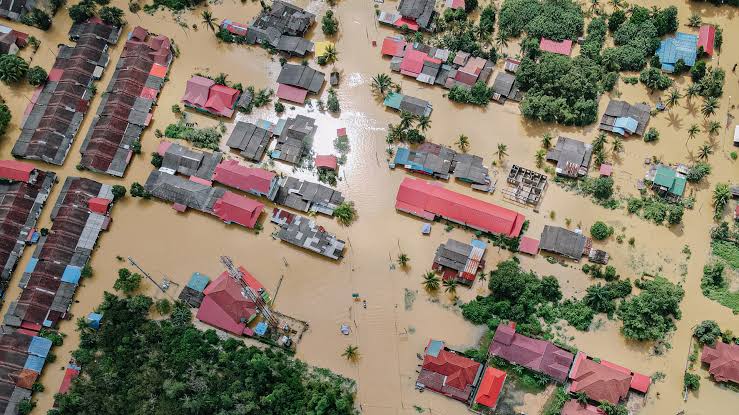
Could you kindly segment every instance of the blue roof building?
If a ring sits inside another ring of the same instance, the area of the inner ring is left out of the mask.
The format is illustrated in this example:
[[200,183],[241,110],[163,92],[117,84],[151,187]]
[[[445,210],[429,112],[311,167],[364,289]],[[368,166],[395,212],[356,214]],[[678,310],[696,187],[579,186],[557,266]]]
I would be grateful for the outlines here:
[[660,60],[662,70],[670,73],[674,72],[675,66],[678,60],[682,60],[686,65],[692,67],[695,63],[697,55],[698,43],[698,36],[696,35],[678,32],[675,37],[668,38],[662,41],[656,53]]

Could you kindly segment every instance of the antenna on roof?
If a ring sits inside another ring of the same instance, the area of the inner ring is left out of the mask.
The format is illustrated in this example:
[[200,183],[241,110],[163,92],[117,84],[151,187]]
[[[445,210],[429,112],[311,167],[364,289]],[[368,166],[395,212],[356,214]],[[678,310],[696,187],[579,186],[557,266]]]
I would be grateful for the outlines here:
[[234,265],[230,257],[221,255],[220,260],[229,274],[242,288],[243,295],[256,304],[257,312],[263,316],[270,328],[276,328],[279,323],[262,297],[254,292],[245,281],[243,277],[243,272]]

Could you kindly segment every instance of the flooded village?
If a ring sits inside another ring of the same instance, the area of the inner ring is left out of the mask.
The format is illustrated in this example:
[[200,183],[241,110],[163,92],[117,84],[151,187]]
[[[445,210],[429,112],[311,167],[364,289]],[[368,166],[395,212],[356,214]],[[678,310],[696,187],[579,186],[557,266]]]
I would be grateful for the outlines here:
[[[0,3],[0,94],[11,117],[0,142],[0,200],[1,244],[0,409],[5,413],[232,413],[494,414],[732,414],[739,403],[739,128],[736,118],[739,89],[739,7],[732,1],[571,2],[566,0],[208,1],[14,2]],[[289,366],[304,377],[263,392],[250,389],[256,365],[280,359],[282,369],[298,358],[309,368]],[[157,359],[119,352],[147,338],[135,347],[171,350],[203,336],[189,357],[158,355]],[[192,381],[208,358],[236,387]],[[148,367],[105,378],[123,355]],[[125,383],[159,378],[167,385],[135,392]],[[222,389],[224,396],[194,405],[200,395]],[[136,336],[110,336],[140,323]],[[105,397],[109,387],[128,391],[129,395]],[[152,369],[169,363],[184,373]],[[284,388],[308,384],[288,398]]]

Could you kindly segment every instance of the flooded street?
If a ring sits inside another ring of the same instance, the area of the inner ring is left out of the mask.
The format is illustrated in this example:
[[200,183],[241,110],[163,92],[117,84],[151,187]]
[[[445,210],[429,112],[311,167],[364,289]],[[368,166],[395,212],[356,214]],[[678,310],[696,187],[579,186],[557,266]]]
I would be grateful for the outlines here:
[[[430,236],[421,236],[422,220],[395,211],[396,190],[408,172],[388,169],[385,138],[387,124],[399,121],[398,114],[386,110],[368,87],[374,74],[390,73],[389,60],[381,58],[379,45],[392,31],[376,25],[373,1],[344,0],[335,8],[340,24],[337,46],[342,81],[337,90],[342,109],[340,115],[287,105],[286,116],[305,114],[317,119],[318,130],[313,147],[316,154],[332,152],[336,129],[346,126],[351,148],[337,188],[357,207],[358,220],[347,228],[320,214],[317,223],[347,242],[345,257],[337,263],[271,238],[274,227],[263,213],[264,230],[258,234],[191,210],[181,215],[164,202],[127,197],[113,207],[111,228],[102,234],[92,258],[93,278],[82,281],[71,311],[73,318],[60,324],[60,331],[67,335],[63,346],[54,349],[58,360],[47,365],[40,380],[47,389],[34,395],[38,402],[34,415],[50,409],[72,351],[77,347],[76,319],[89,313],[112,288],[118,267],[129,266],[116,257],[131,257],[156,280],[165,278],[184,286],[194,271],[214,278],[223,271],[217,257],[227,255],[250,271],[273,294],[282,278],[274,307],[281,312],[309,322],[311,327],[298,346],[297,357],[315,366],[325,367],[356,380],[362,413],[370,415],[416,414],[416,406],[438,415],[467,414],[465,405],[431,392],[418,393],[414,387],[420,361],[417,357],[430,338],[441,339],[454,349],[473,348],[485,330],[467,323],[446,293],[431,296],[421,288],[422,274],[430,269],[436,247],[450,237],[467,242],[474,234],[458,229],[446,232],[442,223],[435,224]],[[660,273],[685,288],[681,319],[669,340],[672,347],[662,356],[652,355],[650,346],[627,341],[619,332],[620,323],[607,321],[591,332],[566,331],[575,347],[647,375],[662,371],[667,378],[652,385],[642,414],[731,414],[739,405],[739,394],[717,386],[701,368],[701,389],[683,402],[681,385],[693,326],[710,318],[722,327],[739,333],[739,315],[701,295],[700,279],[710,251],[709,230],[712,226],[711,190],[716,183],[739,181],[739,162],[729,159],[734,122],[717,137],[710,177],[696,188],[694,209],[685,211],[682,225],[674,228],[654,225],[621,210],[606,210],[550,182],[538,212],[506,201],[499,190],[488,196],[452,180],[445,187],[522,212],[530,222],[527,234],[537,239],[545,224],[589,227],[600,219],[635,240],[634,246],[616,243],[615,237],[601,244],[623,278],[639,278],[643,272]],[[80,175],[111,184],[144,183],[153,167],[148,160],[160,141],[154,132],[177,120],[170,108],[179,102],[192,73],[227,74],[230,82],[275,89],[280,59],[255,46],[221,44],[201,21],[202,8],[180,15],[181,27],[168,12],[130,14],[126,1],[115,0],[111,3],[126,11],[126,34],[136,25],[173,39],[181,54],[174,61],[153,116],[152,124],[142,135],[142,154],[134,157],[123,179],[76,170],[80,146],[101,98],[98,93],[62,168],[34,162],[41,168],[57,172],[61,177]],[[446,91],[391,73],[405,93],[433,102],[429,141],[452,146],[461,133],[470,137],[470,152],[492,163],[498,143],[506,143],[509,154],[497,171],[498,187],[504,186],[507,169],[515,163],[534,170],[534,155],[545,131],[591,142],[597,134],[597,123],[581,129],[526,122],[513,102],[503,106],[493,103],[484,108],[456,105],[443,96]],[[624,140],[625,149],[614,161],[614,178],[620,195],[637,195],[636,181],[644,176],[644,159],[655,156],[669,163],[690,163],[704,135],[686,143],[688,125],[703,122],[697,99],[690,106],[684,98],[676,109],[653,116],[649,126],[658,128],[662,137],[654,144],[636,138]],[[727,114],[738,116],[739,78],[730,68],[739,61],[739,9],[677,0],[638,2],[647,6],[676,4],[683,24],[693,12],[700,12],[704,22],[722,26],[725,46],[710,64],[722,67],[728,73],[717,119],[725,126]],[[593,280],[580,271],[580,264],[551,264],[541,256],[520,256],[523,268],[557,277],[565,295],[581,297]],[[65,36],[71,24],[66,10],[60,10],[49,33],[11,22],[1,23],[35,35],[42,43],[31,64],[51,69],[57,43],[71,44]],[[0,93],[13,112],[13,121],[0,145],[0,158],[10,158],[10,151],[19,134],[19,124],[34,89],[27,85],[11,87],[1,84]],[[224,18],[246,23],[259,12],[260,3],[227,0],[209,6],[218,21]],[[620,83],[610,96],[631,102],[657,103],[658,94],[649,97],[644,86]],[[294,2],[319,16],[309,38],[314,41],[323,39],[319,23],[327,4],[302,0]],[[2,313],[19,292],[17,282],[33,251],[27,248],[11,282]],[[122,40],[112,49],[110,62],[97,86],[100,92],[107,86],[124,45]],[[460,288],[457,293],[463,303],[487,292],[486,283],[477,281],[471,289]],[[486,255],[487,270],[512,254],[491,246]],[[239,118],[253,122],[260,118],[278,120],[271,105]],[[49,214],[62,186],[56,185],[37,226],[50,227]],[[174,284],[165,295],[145,280],[144,291],[155,299],[167,295],[175,298],[180,289]],[[217,125],[218,120],[187,110],[188,119],[202,127]],[[348,344],[359,345],[360,360],[354,365],[340,355]],[[528,397],[525,411],[536,414],[545,399]],[[392,266],[401,251],[411,258],[407,271]],[[312,172],[295,172],[278,162],[273,167],[301,177],[311,177]],[[352,325],[352,334],[344,337],[338,329],[343,322]],[[366,309],[352,298],[353,292],[367,301]],[[396,1],[386,1],[380,9],[395,9]],[[692,253],[688,261],[681,252],[686,244]],[[600,112],[604,112],[609,96],[600,99]],[[689,81],[689,74],[680,78],[681,88]],[[680,31],[694,30],[681,24]]]

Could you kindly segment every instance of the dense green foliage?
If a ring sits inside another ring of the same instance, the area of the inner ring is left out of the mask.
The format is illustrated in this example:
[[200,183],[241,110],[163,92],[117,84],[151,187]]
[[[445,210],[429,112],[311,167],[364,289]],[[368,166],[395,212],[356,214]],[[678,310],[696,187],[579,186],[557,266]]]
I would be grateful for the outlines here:
[[119,200],[125,197],[127,190],[125,186],[121,185],[113,185],[112,189],[113,197],[114,195],[114,200]]
[[339,223],[346,226],[350,225],[356,218],[357,213],[355,208],[353,202],[347,201],[343,201],[334,211],[334,215]]
[[660,136],[660,135],[657,129],[653,127],[650,127],[644,135],[643,137],[643,141],[646,142],[651,142],[658,141]]
[[723,87],[725,79],[725,73],[723,69],[719,68],[709,68],[706,73],[697,84],[699,89],[699,95],[707,98],[711,97],[718,98],[723,94]]
[[99,16],[102,21],[110,25],[119,27],[124,25],[125,23],[123,10],[117,7],[111,6],[103,6],[99,11]]
[[24,59],[19,56],[10,54],[3,55],[0,55],[0,81],[6,84],[12,84],[17,83],[26,77],[29,67],[28,63]]
[[440,34],[437,40],[440,46],[451,51],[450,59],[454,60],[454,54],[459,51],[463,51],[469,53],[473,56],[477,56],[485,58],[495,62],[497,59],[497,53],[495,49],[491,47],[491,37],[494,29],[495,15],[495,10],[488,7],[483,12],[479,25],[476,27],[474,21],[462,10],[445,9],[444,13],[437,23],[437,32]]
[[584,25],[584,17],[579,4],[570,0],[505,0],[500,8],[499,26],[503,38],[517,37],[524,31],[531,37],[538,39],[543,37],[558,41],[566,39],[574,39],[582,33]]
[[702,180],[706,176],[710,174],[711,170],[711,164],[703,162],[698,162],[689,168],[688,172],[686,176],[686,180],[690,182],[698,182]]
[[28,70],[27,74],[27,78],[30,85],[34,86],[38,86],[43,84],[47,80],[48,76],[47,72],[43,68],[39,66],[34,66]]
[[131,273],[131,271],[126,268],[122,268],[118,270],[118,277],[115,282],[113,286],[114,290],[120,291],[128,295],[133,293],[138,290],[140,284],[143,277],[137,273]]
[[79,349],[72,354],[84,368],[84,374],[74,381],[69,392],[58,397],[59,407],[49,412],[56,415],[164,414],[323,415],[354,415],[354,382],[326,370],[313,368],[278,351],[247,347],[237,339],[220,340],[214,330],[200,331],[191,325],[191,311],[178,302],[169,318],[159,321],[147,319],[153,300],[144,296],[135,296],[124,300],[106,292],[103,304],[98,309],[105,316],[99,330],[82,329]]
[[594,18],[588,25],[587,34],[581,48],[581,54],[596,61],[600,60],[600,53],[606,39],[607,29],[606,21],[604,17]]
[[3,102],[0,105],[0,137],[7,131],[7,128],[12,118],[12,115],[8,106]]
[[483,106],[487,105],[491,100],[493,93],[492,87],[489,88],[484,82],[478,80],[472,88],[468,89],[463,87],[457,86],[452,87],[448,94],[448,98],[453,101]]
[[167,8],[175,11],[182,10],[196,6],[201,4],[205,2],[205,0],[153,0],[153,3],[150,5],[144,5],[144,12],[152,12],[156,10],[160,7]]
[[593,238],[597,240],[603,240],[607,238],[613,234],[613,228],[608,226],[604,222],[600,221],[596,221],[590,228],[590,233]]
[[708,345],[713,346],[717,340],[721,339],[722,332],[719,326],[715,321],[711,320],[703,320],[699,325],[695,327],[693,331],[693,335],[696,339],[700,345]]
[[173,124],[169,124],[166,128],[164,134],[165,137],[177,139],[182,139],[189,142],[199,148],[205,148],[213,150],[218,150],[220,141],[222,135],[220,131],[214,127],[200,128],[187,126],[183,121]]
[[650,91],[661,90],[665,90],[671,86],[673,82],[670,77],[662,73],[661,69],[653,67],[645,69],[641,71],[639,78],[640,82],[644,84]]
[[602,57],[603,63],[608,70],[615,71],[631,71],[640,70],[646,66],[648,60],[655,52],[659,46],[660,37],[677,30],[678,25],[677,14],[677,9],[673,6],[663,9],[648,9],[638,6],[633,6],[630,17],[626,20],[626,14],[622,12],[615,12],[609,20],[609,29],[613,31],[614,47],[605,49]]
[[21,23],[33,26],[45,31],[51,28],[52,22],[51,18],[48,13],[40,9],[34,7],[30,12],[23,15],[21,19]]
[[654,341],[662,339],[670,331],[675,327],[674,321],[681,318],[679,305],[684,295],[684,291],[681,287],[670,282],[662,277],[656,277],[652,280],[637,280],[635,284],[641,291],[636,295],[624,301],[619,308],[617,314],[623,325],[621,329],[622,334],[628,338],[641,341]]
[[328,9],[322,18],[321,23],[322,33],[323,31],[324,35],[331,36],[335,35],[338,31],[338,27],[339,23],[335,17],[333,11]]
[[70,17],[74,23],[81,23],[85,21],[95,15],[95,7],[94,3],[90,2],[83,2],[85,1],[79,3],[68,8],[68,12]]
[[684,377],[684,386],[689,390],[698,390],[700,386],[700,377],[696,374],[685,372]]
[[739,228],[736,227],[732,230],[727,222],[722,222],[711,230],[711,244],[712,254],[715,260],[714,262],[704,266],[703,275],[701,282],[701,288],[704,295],[709,298],[731,309],[735,314],[739,314],[739,290],[732,291],[728,280],[725,275],[725,268],[730,267],[735,273],[739,268]]

